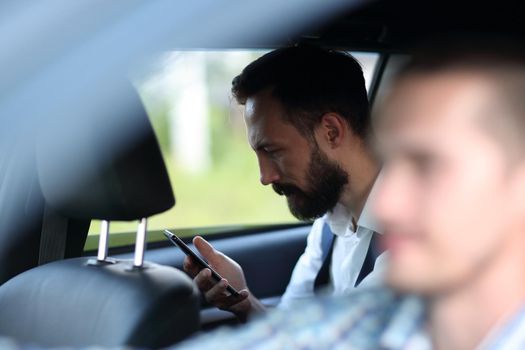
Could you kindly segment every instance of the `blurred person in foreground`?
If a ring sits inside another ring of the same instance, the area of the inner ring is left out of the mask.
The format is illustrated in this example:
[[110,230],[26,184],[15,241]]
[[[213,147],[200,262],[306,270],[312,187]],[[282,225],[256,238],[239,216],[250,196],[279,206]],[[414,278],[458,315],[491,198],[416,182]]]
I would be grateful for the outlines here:
[[[353,57],[345,53],[307,46],[281,48],[265,55],[248,65],[232,82],[232,93],[238,103],[245,107],[244,117],[247,129],[248,140],[258,159],[262,185],[271,185],[279,195],[286,196],[289,208],[293,215],[302,220],[315,220],[307,240],[307,247],[295,266],[290,282],[281,300],[281,307],[289,307],[296,301],[311,297],[322,286],[327,286],[333,295],[343,295],[358,286],[379,282],[380,268],[375,264],[380,252],[374,242],[379,230],[368,203],[379,169],[379,164],[367,140],[370,129],[370,119],[366,87],[361,67]],[[199,251],[226,280],[217,283],[212,280],[208,269],[201,270],[187,257],[183,267],[193,277],[209,303],[232,312],[243,322],[255,311],[262,311],[266,308],[248,289],[242,268],[234,261],[215,249],[201,237],[196,237],[193,242]],[[227,283],[241,291],[240,297],[230,295],[226,290]]]
[[525,121],[525,56],[516,43],[486,40],[479,45],[473,42],[437,44],[431,49],[419,52],[401,72],[383,106],[377,123],[378,150],[385,160],[374,203],[375,212],[385,228],[384,243],[390,250],[386,274],[388,286],[358,290],[350,296],[307,303],[293,312],[276,312],[241,329],[219,332],[185,344],[184,349],[208,349],[220,344],[228,349],[439,349],[525,349]]

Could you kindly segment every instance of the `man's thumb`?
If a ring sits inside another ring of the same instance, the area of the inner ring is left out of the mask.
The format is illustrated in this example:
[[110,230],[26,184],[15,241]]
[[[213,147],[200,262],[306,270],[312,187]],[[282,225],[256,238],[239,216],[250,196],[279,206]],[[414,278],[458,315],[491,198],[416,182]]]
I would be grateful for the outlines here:
[[217,253],[216,251],[211,244],[201,237],[197,236],[193,238],[193,243],[199,252],[205,259],[209,260],[214,257]]

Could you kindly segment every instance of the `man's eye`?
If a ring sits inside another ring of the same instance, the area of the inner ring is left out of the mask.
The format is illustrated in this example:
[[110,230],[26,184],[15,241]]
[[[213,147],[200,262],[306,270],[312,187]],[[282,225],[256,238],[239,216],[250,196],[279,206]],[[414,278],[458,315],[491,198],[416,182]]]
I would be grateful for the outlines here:
[[429,175],[435,170],[436,162],[431,159],[423,159],[416,162],[415,163],[415,167],[418,172],[422,175]]
[[279,149],[265,148],[264,151],[268,154],[273,155],[277,154],[280,150]]

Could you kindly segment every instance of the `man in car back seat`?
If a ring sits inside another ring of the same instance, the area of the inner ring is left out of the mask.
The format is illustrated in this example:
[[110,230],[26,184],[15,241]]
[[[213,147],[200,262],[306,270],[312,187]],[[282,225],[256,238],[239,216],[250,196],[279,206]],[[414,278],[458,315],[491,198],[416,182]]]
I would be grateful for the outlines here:
[[437,43],[416,55],[396,80],[378,118],[377,137],[384,163],[373,206],[378,219],[385,227],[383,238],[390,252],[384,278],[389,287],[363,288],[346,297],[306,303],[293,312],[276,312],[241,329],[220,332],[186,344],[181,349],[210,349],[218,344],[227,349],[302,349],[421,350],[480,349],[525,350],[525,53],[522,42],[501,42],[483,38],[481,42],[467,41]]
[[[345,53],[303,46],[278,49],[265,55],[250,64],[233,81],[232,92],[238,103],[245,106],[245,119],[249,143],[257,155],[260,169],[260,180],[263,185],[271,185],[277,194],[286,196],[289,208],[293,215],[302,220],[315,220],[307,240],[307,247],[297,263],[288,286],[281,300],[281,306],[287,306],[298,300],[312,297],[319,286],[326,286],[336,295],[344,294],[361,284],[371,283],[374,278],[379,279],[379,267],[374,267],[379,251],[375,239],[379,230],[369,208],[368,201],[379,171],[379,164],[369,146],[370,121],[367,94],[362,69],[353,57]],[[242,268],[234,261],[216,250],[201,237],[195,237],[194,243],[198,250],[226,280],[216,283],[210,277],[210,270],[199,271],[188,257],[184,263],[185,270],[192,275],[208,302],[222,309],[231,311],[244,321],[251,312],[264,310],[264,306],[248,291]],[[231,296],[226,290],[227,282],[241,291],[240,297]],[[374,269],[374,274],[367,276]]]

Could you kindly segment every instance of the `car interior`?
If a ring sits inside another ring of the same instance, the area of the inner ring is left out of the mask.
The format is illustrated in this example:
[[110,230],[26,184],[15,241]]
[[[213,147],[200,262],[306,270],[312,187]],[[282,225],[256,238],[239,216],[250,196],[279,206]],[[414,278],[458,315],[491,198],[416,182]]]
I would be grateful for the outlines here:
[[[291,2],[289,7],[264,10],[265,20],[272,17],[280,23],[296,13],[304,20],[290,28],[278,27],[269,35],[228,36],[229,32],[257,31],[256,14],[244,5],[222,5],[197,2],[187,12],[173,13],[172,20],[166,13],[179,7],[158,0],[159,6],[114,2],[100,18],[87,3],[72,16],[79,21],[77,28],[56,38],[55,52],[69,52],[70,46],[59,43],[85,40],[85,44],[62,61],[50,54],[33,65],[22,60],[20,71],[6,72],[5,82],[0,84],[0,122],[6,126],[0,135],[0,291],[0,334],[22,342],[54,347],[65,346],[132,346],[144,348],[158,348],[174,344],[194,334],[237,323],[234,315],[206,304],[189,277],[182,272],[184,254],[163,237],[161,227],[148,228],[148,219],[169,209],[185,206],[185,201],[174,200],[180,187],[170,178],[151,119],[136,90],[122,72],[138,70],[167,51],[191,51],[266,50],[301,43],[358,53],[372,53],[376,58],[369,83],[369,101],[375,106],[388,89],[389,83],[413,44],[437,35],[498,34],[524,37],[525,29],[516,18],[525,5],[513,0],[462,7],[451,2],[404,1],[349,1],[344,5]],[[250,291],[270,307],[276,306],[288,283],[294,266],[305,247],[311,224],[293,221],[246,225],[226,225],[214,227],[192,227],[164,226],[182,237],[191,246],[192,235],[200,234],[243,267]],[[70,73],[85,64],[86,53],[103,47],[112,52],[93,63],[105,62],[97,73],[81,75],[73,82]],[[192,15],[197,19],[204,13],[216,20],[180,35],[177,19],[186,26]],[[98,21],[95,26],[109,31],[100,41],[89,40],[83,18],[91,17]],[[113,222],[130,222],[136,229],[116,234],[112,230]],[[14,117],[32,109],[41,111],[22,123]],[[134,53],[141,58],[128,67],[124,57]],[[227,29],[224,40],[219,40],[213,26]],[[46,72],[37,76],[38,67],[55,62]],[[155,22],[154,29],[145,29],[137,24]],[[16,55],[12,53],[4,62],[14,64]],[[45,85],[50,81],[59,81],[60,88]],[[149,38],[164,38],[156,47]],[[34,73],[37,78],[32,80],[26,77]],[[234,22],[240,27],[230,30]],[[243,17],[244,21],[231,21]]]

